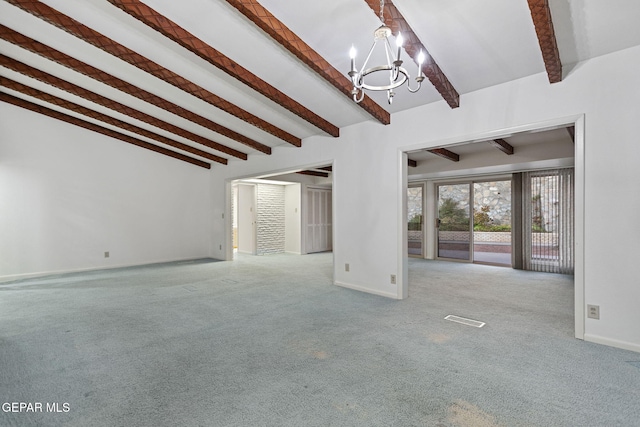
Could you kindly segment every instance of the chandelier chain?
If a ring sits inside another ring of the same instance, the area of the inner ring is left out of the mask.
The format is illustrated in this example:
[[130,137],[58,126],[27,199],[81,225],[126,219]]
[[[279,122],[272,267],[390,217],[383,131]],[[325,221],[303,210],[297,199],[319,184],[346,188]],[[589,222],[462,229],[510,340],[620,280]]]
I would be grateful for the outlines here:
[[384,20],[384,0],[380,0],[380,19],[383,24],[385,23]]

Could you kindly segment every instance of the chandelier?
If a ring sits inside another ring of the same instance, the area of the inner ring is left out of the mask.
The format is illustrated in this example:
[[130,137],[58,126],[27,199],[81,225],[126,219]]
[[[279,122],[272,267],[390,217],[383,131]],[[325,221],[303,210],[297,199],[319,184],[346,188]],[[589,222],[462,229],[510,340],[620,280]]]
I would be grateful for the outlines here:
[[[390,27],[386,26],[384,20],[384,0],[380,0],[380,12],[379,17],[382,25],[374,31],[374,42],[359,72],[356,67],[355,62],[357,52],[353,44],[350,50],[351,69],[348,74],[354,86],[351,92],[354,102],[358,103],[364,99],[365,90],[376,91],[386,91],[388,103],[391,104],[395,94],[394,90],[408,81],[410,77],[406,69],[402,67],[401,53],[403,42],[403,38],[400,31],[396,39],[397,52],[395,56],[388,38],[392,33]],[[383,47],[387,63],[367,68],[369,60],[379,42]],[[418,56],[418,75],[415,79],[418,87],[413,88],[407,83],[408,92],[415,93],[421,88],[421,84],[425,77],[422,71],[422,65],[425,59],[425,53],[421,50]],[[384,84],[375,84],[371,81],[374,74],[378,75],[388,73],[388,80],[383,76],[381,80],[376,80],[376,82],[384,81]]]

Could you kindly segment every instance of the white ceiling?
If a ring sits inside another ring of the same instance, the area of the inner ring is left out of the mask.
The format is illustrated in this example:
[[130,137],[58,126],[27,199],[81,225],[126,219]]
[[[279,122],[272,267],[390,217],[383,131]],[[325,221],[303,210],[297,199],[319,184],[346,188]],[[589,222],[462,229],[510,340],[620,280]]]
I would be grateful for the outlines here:
[[[396,6],[461,96],[460,103],[464,106],[464,95],[475,90],[546,71],[526,0],[394,0]],[[339,127],[375,119],[307,67],[224,0],[143,0],[148,5],[320,116]],[[43,0],[50,6],[250,112],[300,138],[326,133],[251,89],[104,0]],[[287,144],[276,137],[206,103],[102,51],[2,0],[0,4],[0,23],[17,31],[145,89],[271,147]],[[634,0],[549,0],[560,54],[567,80],[574,63],[640,44],[640,1]],[[373,30],[379,26],[379,19],[363,0],[258,0],[261,4],[338,70],[345,73],[349,70],[348,50],[353,43],[362,54],[371,46]],[[264,155],[239,143],[88,78],[0,39],[0,50],[3,54],[207,137],[252,155]],[[373,98],[391,114],[423,104],[445,101],[426,80],[421,91],[412,95],[399,88],[392,106],[387,105],[385,93]],[[0,74],[111,115],[116,113],[0,67]],[[168,133],[130,118],[122,118],[163,134]],[[28,96],[0,87],[0,91],[31,100]],[[415,76],[415,67],[409,60],[404,63]],[[194,145],[191,141],[176,137],[179,141]]]
[[[528,146],[537,145],[542,143],[549,142],[559,145],[573,147],[573,140],[570,134],[565,127],[551,129],[523,132],[515,134],[503,136],[503,140],[513,147],[515,153]],[[460,159],[471,157],[480,153],[489,152],[495,153],[496,156],[502,156],[501,152],[487,140],[481,141],[475,141],[462,143],[447,147],[448,150],[460,156]],[[419,150],[408,153],[409,159],[419,162],[428,161],[432,164],[435,162],[442,164],[451,164],[451,160],[449,160],[425,150]]]

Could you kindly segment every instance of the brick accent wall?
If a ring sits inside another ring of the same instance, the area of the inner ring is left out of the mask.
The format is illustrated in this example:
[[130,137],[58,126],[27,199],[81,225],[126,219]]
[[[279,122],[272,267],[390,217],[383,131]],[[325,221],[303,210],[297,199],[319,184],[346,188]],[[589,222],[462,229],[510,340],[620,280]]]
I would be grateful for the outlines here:
[[264,184],[258,184],[256,189],[257,193],[256,222],[257,220],[257,255],[261,255],[285,252],[285,187],[280,185]]

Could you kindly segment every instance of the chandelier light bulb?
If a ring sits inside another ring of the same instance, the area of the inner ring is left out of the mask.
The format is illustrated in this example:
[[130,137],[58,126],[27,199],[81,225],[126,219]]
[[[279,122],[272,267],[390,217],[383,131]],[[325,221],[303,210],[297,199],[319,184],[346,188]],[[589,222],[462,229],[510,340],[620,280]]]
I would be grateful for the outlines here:
[[397,51],[397,55],[396,60],[400,60],[402,46],[404,41],[401,32],[398,32],[398,36],[396,38]]
[[416,77],[416,81],[420,84],[424,79],[424,74],[422,68],[423,64],[425,60],[425,55],[423,50],[421,49],[418,56],[418,76]]
[[349,54],[351,62],[351,72],[354,73],[356,72],[355,60],[357,52],[354,46],[352,44]]

